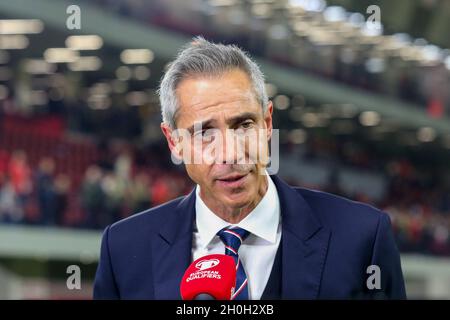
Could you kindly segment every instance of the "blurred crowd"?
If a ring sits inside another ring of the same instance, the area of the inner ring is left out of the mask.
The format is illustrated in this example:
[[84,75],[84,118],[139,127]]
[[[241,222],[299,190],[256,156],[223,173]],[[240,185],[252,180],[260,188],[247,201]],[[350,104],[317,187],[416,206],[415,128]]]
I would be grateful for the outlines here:
[[404,159],[401,161],[396,161],[389,164],[388,172],[389,176],[389,185],[386,198],[379,204],[384,210],[390,214],[394,226],[397,239],[397,243],[401,250],[408,252],[426,252],[444,255],[450,255],[450,191],[435,183],[436,179],[432,180],[420,177],[420,172]]
[[[181,168],[170,165],[164,167],[154,158],[155,150],[134,150],[129,146],[125,148],[106,148],[97,160],[85,168],[84,175],[76,184],[77,178],[55,169],[55,160],[51,157],[44,157],[34,166],[27,161],[27,153],[22,150],[15,150],[9,154],[6,150],[0,150],[0,220],[4,223],[22,223],[36,225],[58,226],[100,229],[113,222],[188,193],[192,189],[193,185]],[[391,216],[398,245],[402,251],[430,253],[442,255],[450,255],[450,194],[441,188],[425,183],[417,173],[411,163],[404,159],[391,161],[387,165],[387,171],[389,186],[385,197],[380,201],[375,201],[363,193],[347,194],[331,181],[320,189],[380,207]],[[289,183],[302,186],[302,182],[286,176]]]
[[[26,153],[22,150],[14,150],[10,156],[6,151],[2,150],[0,154],[0,217],[1,221],[9,223],[31,222],[32,221],[39,224],[52,225],[60,224],[61,222],[59,215],[67,209],[68,194],[70,185],[70,180],[66,175],[62,174],[54,176],[54,161],[50,158],[43,158],[36,169],[32,169],[28,163]],[[34,216],[37,209],[39,213],[39,217]],[[33,208],[33,204],[37,204],[37,208]],[[34,197],[36,201],[32,201]]]
[[9,154],[4,150],[0,150],[0,221],[6,223],[22,223],[38,225],[74,227],[99,229],[128,216],[165,202],[189,192],[190,188],[189,182],[177,171],[168,172],[162,168],[157,170],[150,168],[146,170],[137,167],[128,153],[122,153],[113,158],[104,157],[86,168],[84,175],[76,185],[72,183],[78,179],[65,173],[58,173],[55,169],[55,160],[51,157],[43,157],[36,166],[32,166],[27,160],[27,153],[22,150],[16,150]]

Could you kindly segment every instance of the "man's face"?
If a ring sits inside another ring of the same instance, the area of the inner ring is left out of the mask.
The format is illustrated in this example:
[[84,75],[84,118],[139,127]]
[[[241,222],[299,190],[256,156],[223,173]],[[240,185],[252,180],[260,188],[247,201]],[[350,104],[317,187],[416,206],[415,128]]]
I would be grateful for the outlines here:
[[[268,152],[268,143],[272,129],[272,106],[270,102],[265,115],[257,100],[250,80],[244,71],[235,69],[214,77],[200,76],[185,79],[178,84],[177,93],[179,108],[175,115],[176,130],[188,132],[192,140],[182,146],[173,138],[172,131],[166,124],[162,124],[162,129],[167,139],[172,152],[192,161],[185,161],[186,169],[191,179],[201,187],[201,195],[205,202],[217,206],[236,209],[243,208],[259,201],[261,194],[261,186],[266,182],[262,173],[266,164],[264,158]],[[258,149],[255,157],[255,141],[259,141]],[[185,155],[189,149],[189,157]],[[175,151],[178,146],[181,151]]]

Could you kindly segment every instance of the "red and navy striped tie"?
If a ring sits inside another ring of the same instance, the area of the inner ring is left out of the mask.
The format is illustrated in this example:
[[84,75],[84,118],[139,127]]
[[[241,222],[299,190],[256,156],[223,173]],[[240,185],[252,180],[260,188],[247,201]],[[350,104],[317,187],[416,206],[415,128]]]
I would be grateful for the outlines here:
[[239,248],[244,240],[249,234],[249,232],[241,228],[235,227],[226,227],[217,233],[220,238],[225,246],[225,254],[233,257],[235,261],[237,271],[235,292],[230,300],[249,300],[248,289],[248,280],[243,266],[239,259],[238,252]]

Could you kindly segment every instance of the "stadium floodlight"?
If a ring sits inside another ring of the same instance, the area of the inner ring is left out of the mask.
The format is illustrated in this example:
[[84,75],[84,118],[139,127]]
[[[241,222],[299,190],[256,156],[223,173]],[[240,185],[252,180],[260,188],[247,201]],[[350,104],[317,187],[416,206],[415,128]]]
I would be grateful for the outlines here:
[[37,19],[7,19],[3,20],[0,20],[0,34],[5,35],[33,34],[41,33],[44,29],[44,25],[42,21]]
[[56,65],[47,62],[47,61],[40,59],[26,59],[25,61],[24,68],[25,66],[25,71],[30,74],[50,74],[55,72],[56,70]]
[[436,133],[435,129],[434,129],[430,127],[421,127],[417,132],[417,139],[421,142],[431,142],[435,140],[437,134]]
[[307,138],[307,134],[305,130],[300,128],[296,129],[293,129],[289,134],[289,139],[292,143],[297,144],[301,144],[305,142]]
[[274,106],[279,110],[285,110],[289,108],[290,102],[290,98],[285,95],[277,95],[274,99]]
[[45,49],[44,56],[45,60],[50,63],[70,63],[76,61],[79,57],[79,53],[76,51],[66,48],[50,48],[46,50]]
[[117,78],[118,79],[122,81],[126,81],[130,79],[131,75],[131,71],[129,67],[125,66],[121,66],[117,68],[115,73]]
[[66,46],[69,48],[73,50],[96,50],[100,49],[103,45],[103,41],[101,37],[97,35],[75,35],[67,37],[67,38],[65,42]]
[[29,44],[29,41],[27,37],[23,35],[0,35],[0,49],[6,50],[23,49],[27,48]]
[[144,66],[137,66],[134,70],[134,78],[141,81],[146,80],[150,77],[150,70],[148,67]]
[[152,62],[154,58],[154,54],[151,50],[147,49],[125,49],[127,50],[123,50],[120,56],[122,62],[126,64],[145,64],[150,63]]
[[73,62],[69,63],[68,67],[73,71],[96,71],[100,69],[102,65],[102,62],[100,58],[95,56],[84,56],[79,58]]
[[365,111],[363,112],[362,112],[359,118],[360,123],[364,126],[375,126],[379,124],[381,120],[380,114],[374,111]]

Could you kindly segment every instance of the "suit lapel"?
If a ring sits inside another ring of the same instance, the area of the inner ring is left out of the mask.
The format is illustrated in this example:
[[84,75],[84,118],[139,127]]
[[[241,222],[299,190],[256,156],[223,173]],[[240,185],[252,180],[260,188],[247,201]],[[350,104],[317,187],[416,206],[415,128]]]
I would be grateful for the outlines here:
[[329,241],[330,233],[327,229],[322,226],[318,218],[312,211],[305,199],[294,189],[275,176],[271,176],[277,188],[280,201],[282,221],[282,299],[318,299],[322,272],[326,256]]
[[[300,194],[273,174],[272,178],[276,186],[280,201],[282,220],[282,299],[318,299],[322,272],[327,252],[330,235],[330,231],[324,228],[305,200]],[[182,277],[191,260],[193,226],[195,215],[195,189],[181,201],[173,212],[167,212],[167,220],[161,227],[159,232],[152,241],[152,262],[154,282],[155,299],[181,299],[179,288]]]
[[155,299],[171,299],[169,300],[181,299],[180,290],[179,290],[182,277],[185,271],[191,262],[192,237],[195,212],[195,188],[190,194],[181,201],[173,212],[167,212],[167,220],[161,227],[159,232],[152,241],[152,260],[154,283]]

